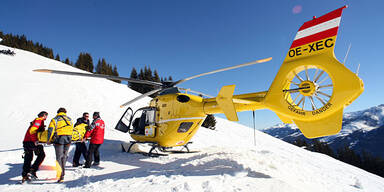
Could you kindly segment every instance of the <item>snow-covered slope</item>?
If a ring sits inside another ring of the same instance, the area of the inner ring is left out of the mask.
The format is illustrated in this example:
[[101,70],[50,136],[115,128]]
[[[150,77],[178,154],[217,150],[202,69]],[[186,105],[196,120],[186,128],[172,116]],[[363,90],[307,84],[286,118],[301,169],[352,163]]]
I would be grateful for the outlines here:
[[[187,154],[172,154],[164,157],[152,158],[137,154],[121,153],[120,142],[129,140],[129,136],[112,129],[123,111],[117,106],[139,94],[124,86],[107,80],[34,73],[31,69],[46,68],[79,71],[67,65],[24,51],[15,49],[16,56],[0,55],[1,72],[0,70],[1,107],[0,114],[3,137],[0,148],[0,191],[122,191],[283,191],[382,191],[384,187],[384,179],[321,154],[313,153],[289,144],[261,132],[256,131],[256,146],[253,141],[253,129],[219,118],[216,130],[201,128],[193,139],[191,149],[200,152]],[[38,174],[41,180],[31,184],[20,185],[15,183],[21,179],[22,155],[23,151],[21,143],[29,122],[42,110],[49,111],[49,118],[53,117],[57,109],[62,106],[67,108],[69,117],[77,118],[85,111],[100,111],[107,125],[105,142],[101,147],[101,167],[91,169],[71,168],[71,162],[74,150],[72,145],[67,164],[67,169],[64,183],[58,184],[54,183],[55,171],[54,172],[55,158],[53,146],[44,147],[47,155]],[[136,104],[135,108],[146,104],[150,100],[146,99]],[[0,46],[0,50],[8,47]]]
[[[321,141],[329,143],[330,147],[335,151],[345,146],[349,146],[350,147],[359,153],[363,151],[368,152],[375,156],[379,156],[384,158],[384,151],[382,147],[384,143],[383,136],[384,138],[384,104],[375,106],[365,110],[347,113],[344,116],[342,129],[339,134],[321,138]],[[306,139],[294,124],[280,124],[263,130],[264,132],[288,142],[292,142],[299,138],[302,139]]]
[[[0,55],[0,62],[1,68],[0,72],[1,92],[0,107],[1,105],[0,116],[2,124],[2,128],[8,130],[4,132],[4,139],[0,146],[0,149],[7,149],[14,148],[13,141],[16,140],[21,142],[23,140],[25,129],[41,110],[46,110],[49,114],[49,118],[53,118],[56,114],[57,109],[64,106],[68,112],[68,116],[75,120],[82,115],[85,110],[91,113],[98,110],[106,123],[112,129],[124,111],[119,106],[130,99],[140,94],[132,90],[128,89],[126,85],[115,83],[105,79],[89,78],[71,76],[47,74],[34,72],[32,70],[42,68],[83,72],[66,64],[25,51],[15,49],[16,55],[14,56]],[[148,103],[149,99],[143,99],[135,105],[144,105]],[[0,46],[0,49],[9,49],[4,46]]]

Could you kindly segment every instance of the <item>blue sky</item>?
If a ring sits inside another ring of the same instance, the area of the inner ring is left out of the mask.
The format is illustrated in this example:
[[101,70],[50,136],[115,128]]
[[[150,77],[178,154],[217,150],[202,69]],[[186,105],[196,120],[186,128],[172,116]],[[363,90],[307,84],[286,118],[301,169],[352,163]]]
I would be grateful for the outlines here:
[[[352,104],[346,108],[345,112],[358,110],[384,103],[382,97],[384,92],[382,83],[383,69],[382,61],[379,55],[383,54],[384,35],[384,25],[381,20],[384,16],[382,9],[384,2],[379,0],[372,1],[350,0],[325,0],[321,1],[309,0],[282,0],[278,1],[254,0],[154,0],[112,1],[100,0],[84,1],[68,0],[59,1],[41,0],[37,1],[25,0],[2,0],[0,8],[0,30],[6,33],[25,34],[28,38],[42,43],[60,55],[61,59],[67,57],[75,62],[80,51],[91,53],[95,64],[98,59],[104,57],[107,62],[117,66],[121,76],[129,76],[132,67],[140,68],[146,65],[157,70],[160,76],[171,76],[176,80],[217,69],[268,57],[274,57],[270,62],[207,76],[180,84],[180,87],[189,88],[215,96],[223,85],[236,84],[235,94],[264,91],[268,89],[278,70],[299,27],[313,16],[320,16],[347,4],[348,8],[344,10],[335,50],[336,57],[342,62],[350,43],[352,47],[345,66],[355,72],[359,64],[361,65],[359,74],[365,84],[365,92]],[[256,111],[258,129],[281,122],[273,112],[266,110]],[[242,124],[252,126],[252,112],[240,112],[239,117]]]

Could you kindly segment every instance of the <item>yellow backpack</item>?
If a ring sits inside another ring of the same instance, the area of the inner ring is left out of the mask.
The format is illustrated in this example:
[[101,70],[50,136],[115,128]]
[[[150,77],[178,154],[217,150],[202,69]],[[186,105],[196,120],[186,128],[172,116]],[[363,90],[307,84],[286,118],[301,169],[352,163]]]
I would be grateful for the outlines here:
[[84,136],[86,131],[86,127],[89,125],[82,123],[74,127],[72,135],[72,141],[78,141],[82,140]]
[[37,132],[38,141],[41,143],[46,143],[47,141],[48,134],[48,130],[44,130],[43,132]]
[[[82,123],[74,127],[72,134],[72,141],[80,141],[84,137],[86,130],[87,124]],[[38,132],[37,135],[38,139],[40,143],[46,143],[47,141],[48,134],[48,130],[46,130],[42,132]]]

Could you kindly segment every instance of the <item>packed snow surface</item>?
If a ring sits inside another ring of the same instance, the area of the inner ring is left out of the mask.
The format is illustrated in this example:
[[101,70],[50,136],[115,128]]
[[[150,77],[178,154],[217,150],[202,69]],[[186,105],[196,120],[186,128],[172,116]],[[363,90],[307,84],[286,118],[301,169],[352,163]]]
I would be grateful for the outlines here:
[[[153,157],[121,152],[120,142],[132,140],[129,135],[114,130],[114,126],[124,111],[119,105],[139,95],[122,84],[103,79],[47,74],[32,72],[33,69],[44,68],[60,70],[81,71],[65,64],[26,51],[0,46],[0,49],[11,49],[15,51],[15,56],[0,55],[0,83],[1,92],[0,109],[1,127],[3,136],[0,148],[0,191],[75,191],[79,192],[84,191],[175,191],[274,191],[311,192],[348,191],[355,192],[362,191],[375,192],[384,191],[384,179],[380,177],[322,154],[310,152],[284,142],[266,134],[256,131],[255,141],[252,129],[224,119],[219,119],[215,130],[201,128],[194,137],[191,149],[195,153],[183,154],[170,154],[169,156]],[[28,184],[20,184],[23,159],[22,141],[29,124],[41,110],[46,110],[49,114],[47,122],[54,117],[59,107],[65,107],[73,121],[85,111],[90,112],[99,111],[107,126],[104,144],[100,147],[101,165],[90,169],[72,167],[74,145],[70,149],[64,183],[55,183],[55,155],[53,146],[45,146],[46,157],[38,172],[39,180]],[[136,109],[148,104],[149,97],[136,103],[132,107]]]

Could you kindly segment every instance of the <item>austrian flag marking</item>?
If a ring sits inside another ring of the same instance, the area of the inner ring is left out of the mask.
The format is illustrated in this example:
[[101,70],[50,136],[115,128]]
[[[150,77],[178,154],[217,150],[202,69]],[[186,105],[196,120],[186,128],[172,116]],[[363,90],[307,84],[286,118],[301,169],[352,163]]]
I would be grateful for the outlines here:
[[337,34],[338,28],[340,23],[342,11],[347,6],[344,6],[318,18],[314,18],[314,19],[306,22],[301,26],[290,48],[290,49],[307,44],[313,42],[314,42],[331,37],[336,36]]

